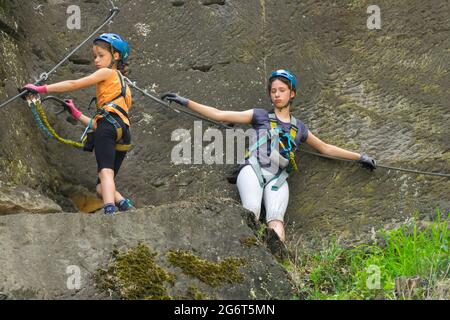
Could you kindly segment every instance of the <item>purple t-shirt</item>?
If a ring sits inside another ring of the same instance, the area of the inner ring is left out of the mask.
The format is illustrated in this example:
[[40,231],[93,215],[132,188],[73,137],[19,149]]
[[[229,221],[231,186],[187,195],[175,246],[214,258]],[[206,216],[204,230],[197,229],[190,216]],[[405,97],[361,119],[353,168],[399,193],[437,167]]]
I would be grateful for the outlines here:
[[[259,108],[255,108],[254,110],[252,121],[252,126],[255,131],[255,136],[250,138],[250,147],[271,129],[270,126],[269,113],[273,111],[268,111],[264,109]],[[255,156],[259,161],[261,167],[268,169],[270,166],[270,147],[267,143],[260,145],[257,149],[252,152],[252,156]],[[297,147],[298,148],[302,142],[303,143],[307,141],[309,131],[307,126],[303,122],[296,118],[296,124],[298,131],[295,140]],[[290,134],[291,122],[283,122],[277,119],[278,125],[285,133]],[[249,164],[248,159],[240,166],[240,170],[244,166]],[[277,174],[274,171],[273,174]]]
[[[252,120],[252,125],[255,130],[259,130],[264,129],[270,130],[269,114],[270,112],[264,109],[259,108],[255,108]],[[307,125],[303,123],[303,122],[296,118],[298,131],[295,141],[296,145],[300,147],[300,143],[306,142],[308,135],[308,129]],[[285,133],[289,134],[291,125],[290,122],[286,123],[281,121],[277,118],[278,125],[280,126]]]

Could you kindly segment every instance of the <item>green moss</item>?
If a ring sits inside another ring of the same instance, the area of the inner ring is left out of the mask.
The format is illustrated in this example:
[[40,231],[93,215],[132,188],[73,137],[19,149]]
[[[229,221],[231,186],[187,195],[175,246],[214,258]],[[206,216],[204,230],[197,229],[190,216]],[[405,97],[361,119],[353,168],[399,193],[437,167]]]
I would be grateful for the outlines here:
[[258,229],[257,231],[256,229],[256,234],[258,239],[261,239],[265,233],[265,232],[267,228],[266,224],[260,224],[260,225]]
[[187,292],[185,297],[182,297],[179,299],[184,300],[209,300],[213,299],[211,298],[207,295],[203,293],[195,286],[192,285],[188,287]]
[[342,176],[341,172],[339,172],[335,175],[337,176],[334,176],[334,182],[337,183],[341,183],[342,181]]
[[314,212],[316,209],[316,205],[315,201],[305,201],[302,205],[299,211],[301,212],[308,213]]
[[422,174],[420,174],[416,176],[416,182],[424,182],[426,179],[424,175]]
[[185,274],[195,277],[201,281],[211,286],[216,287],[226,283],[239,283],[243,281],[243,275],[237,269],[244,264],[244,260],[241,258],[225,258],[222,262],[216,263],[202,259],[196,256],[191,252],[183,250],[172,251],[174,250],[168,252],[167,257],[169,262],[173,265],[182,269]]
[[0,160],[0,169],[1,167],[3,172],[8,178],[9,182],[16,184],[22,184],[26,180],[32,180],[33,171],[32,168],[28,167],[27,164],[19,160],[10,161],[6,160]]
[[256,237],[252,236],[248,237],[246,237],[239,239],[240,243],[248,247],[256,246],[258,243],[258,241]]
[[0,30],[0,56],[3,56],[2,62],[3,62],[1,67],[4,73],[8,74],[9,78],[14,80],[16,84],[20,85],[26,81],[20,76],[27,73],[21,68],[19,56],[20,56],[20,52],[19,48],[13,38],[12,38],[6,33]]
[[359,0],[350,0],[346,3],[346,7],[351,10],[361,9],[363,6],[365,1]]
[[10,1],[4,0],[0,0],[0,13],[6,13],[10,11]]
[[374,191],[374,187],[370,182],[369,184],[365,185],[363,189],[363,192],[367,194],[372,194]]
[[187,292],[187,298],[193,300],[207,300],[207,296],[200,291],[197,287],[193,286],[189,286]]
[[440,90],[440,86],[435,84],[423,84],[421,88],[422,92],[424,92],[426,94],[433,94],[438,93],[442,90]]
[[353,101],[352,97],[350,96],[343,96],[339,97],[348,101],[337,106],[338,109],[343,111],[344,112],[348,111],[365,116],[375,121],[381,122],[386,120],[380,114],[375,111],[371,110],[365,106],[363,106]]
[[156,253],[152,253],[146,245],[141,243],[141,244],[124,252],[113,251],[113,261],[107,270],[99,269],[94,277],[97,287],[102,290],[115,292],[122,298],[128,300],[166,300],[171,299],[166,288],[166,284],[174,285],[175,276],[167,272],[155,263]]

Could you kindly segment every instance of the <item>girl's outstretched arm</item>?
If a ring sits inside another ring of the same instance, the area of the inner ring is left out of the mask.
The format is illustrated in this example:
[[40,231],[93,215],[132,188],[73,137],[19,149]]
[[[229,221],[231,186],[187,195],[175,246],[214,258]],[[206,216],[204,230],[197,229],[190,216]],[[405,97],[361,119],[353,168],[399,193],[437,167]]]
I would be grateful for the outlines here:
[[376,159],[365,154],[360,154],[343,149],[333,145],[328,144],[324,142],[315,136],[309,131],[308,136],[306,143],[321,153],[326,155],[335,157],[343,159],[354,160],[359,162],[363,167],[368,169],[372,171],[377,168],[377,164]]
[[103,68],[98,70],[94,73],[86,77],[75,80],[69,80],[60,82],[53,84],[47,85],[47,93],[59,93],[73,91],[88,87],[96,84],[107,79],[114,71],[108,68]]
[[308,136],[306,143],[321,153],[326,155],[344,159],[355,160],[360,160],[361,156],[360,154],[352,152],[324,142],[315,136],[309,131]]
[[217,121],[232,123],[243,124],[249,124],[252,122],[253,114],[253,110],[251,109],[243,111],[228,111],[220,110],[216,108],[204,105],[190,100],[187,106],[192,110],[210,119]]
[[162,99],[175,102],[181,105],[185,106],[198,113],[210,119],[217,121],[232,123],[245,124],[249,124],[252,122],[253,114],[253,110],[251,109],[244,111],[224,111],[213,107],[207,106],[185,98],[178,95],[174,93],[169,93],[162,96]]

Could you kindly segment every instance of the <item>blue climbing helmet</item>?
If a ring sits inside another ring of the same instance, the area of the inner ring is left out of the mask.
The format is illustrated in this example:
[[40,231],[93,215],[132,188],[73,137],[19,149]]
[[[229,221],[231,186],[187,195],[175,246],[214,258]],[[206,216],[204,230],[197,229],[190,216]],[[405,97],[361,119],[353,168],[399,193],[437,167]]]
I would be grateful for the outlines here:
[[112,33],[104,33],[94,40],[94,44],[97,41],[103,41],[111,45],[111,47],[119,52],[120,54],[121,59],[120,59],[122,63],[125,63],[128,58],[130,54],[130,48],[128,42],[124,41],[119,35]]
[[291,86],[291,89],[295,91],[297,90],[297,80],[294,74],[287,70],[281,69],[273,72],[269,78],[269,88],[272,80],[273,79],[277,77],[281,77],[286,79],[290,82]]

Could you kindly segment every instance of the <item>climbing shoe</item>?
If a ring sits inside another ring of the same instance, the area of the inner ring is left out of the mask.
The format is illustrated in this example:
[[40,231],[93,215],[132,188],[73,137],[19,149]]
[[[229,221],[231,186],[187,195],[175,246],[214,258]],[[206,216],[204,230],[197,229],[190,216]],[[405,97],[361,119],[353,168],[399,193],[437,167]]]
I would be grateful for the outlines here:
[[133,209],[134,209],[134,207],[130,199],[122,199],[117,205],[117,206],[121,212],[127,211]]
[[106,204],[104,207],[104,214],[109,215],[114,215],[116,211],[116,206],[113,204]]

